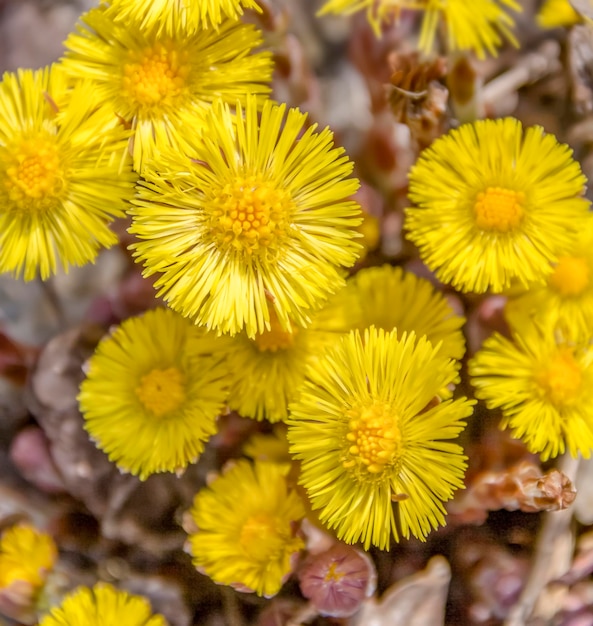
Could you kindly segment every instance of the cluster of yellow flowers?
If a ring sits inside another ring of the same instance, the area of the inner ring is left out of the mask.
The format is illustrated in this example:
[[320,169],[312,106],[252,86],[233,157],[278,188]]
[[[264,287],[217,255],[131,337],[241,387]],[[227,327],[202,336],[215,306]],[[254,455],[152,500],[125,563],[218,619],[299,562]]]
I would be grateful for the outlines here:
[[[125,214],[131,218],[132,252],[168,306],[125,320],[101,341],[87,365],[78,400],[88,434],[119,468],[144,480],[156,472],[180,472],[200,457],[223,412],[232,409],[244,417],[286,424],[277,459],[237,460],[197,494],[186,525],[194,565],[217,582],[270,597],[278,592],[304,545],[298,525],[309,514],[344,541],[387,549],[393,538],[423,538],[445,522],[445,504],[463,484],[466,460],[458,438],[476,402],[454,392],[465,352],[464,319],[429,281],[391,265],[364,269],[346,278],[359,255],[360,206],[352,198],[358,187],[352,164],[328,128],[320,130],[300,111],[268,100],[273,65],[259,29],[240,20],[245,9],[260,10],[255,0],[152,1],[108,0],[82,16],[61,61],[45,69],[4,74],[0,90],[0,270],[28,280],[94,261],[100,249],[117,242],[109,224]],[[502,412],[504,425],[546,460],[567,450],[589,456],[593,447],[593,219],[583,195],[586,180],[570,149],[538,127],[524,129],[519,121],[510,118],[465,124],[436,140],[411,168],[404,231],[436,278],[460,292],[507,294],[510,337],[494,334],[468,364],[476,397]],[[434,46],[438,24],[446,25],[447,49],[494,53],[504,38],[514,43],[508,11],[521,8],[515,0],[328,0],[320,13],[351,13],[365,9],[375,29],[404,10],[423,12],[419,46],[428,53]],[[140,598],[101,586],[78,591],[42,620],[41,626],[88,624],[95,613],[105,622],[158,626],[166,623]]]

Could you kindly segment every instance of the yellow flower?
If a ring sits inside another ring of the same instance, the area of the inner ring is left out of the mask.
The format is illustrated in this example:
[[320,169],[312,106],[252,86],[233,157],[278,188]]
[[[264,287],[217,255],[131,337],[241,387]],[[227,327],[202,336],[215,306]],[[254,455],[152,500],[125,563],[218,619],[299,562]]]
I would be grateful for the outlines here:
[[273,431],[267,434],[259,432],[252,434],[243,446],[242,450],[243,454],[253,460],[266,461],[271,461],[277,463],[290,463],[291,459],[289,452],[288,442],[286,436],[286,428],[285,424],[281,423],[275,425]]
[[410,198],[418,207],[406,209],[405,227],[409,239],[419,247],[422,259],[440,280],[462,291],[484,292],[489,289],[499,292],[510,286],[513,278],[525,286],[535,282],[543,283],[553,270],[551,265],[570,250],[587,220],[589,202],[582,197],[586,180],[577,162],[572,159],[572,150],[538,127],[532,127],[524,131],[518,120],[507,118],[500,120],[484,120],[462,126],[435,141],[420,157],[410,174]]
[[372,325],[387,331],[397,328],[399,333],[414,331],[418,337],[425,336],[435,346],[442,341],[441,354],[447,358],[461,359],[465,352],[465,341],[461,329],[465,320],[462,316],[456,315],[444,296],[433,287],[430,282],[398,267],[385,266],[363,269],[347,281],[347,286],[336,295],[328,306],[325,315],[334,317],[334,330],[341,324],[344,332],[355,329],[362,331]]
[[517,46],[517,41],[512,32],[514,20],[507,12],[507,7],[516,11],[522,10],[520,4],[514,0],[442,0],[328,0],[318,14],[322,15],[330,13],[348,15],[366,9],[368,20],[377,36],[380,36],[382,24],[399,21],[401,11],[417,11],[423,14],[419,46],[425,53],[430,53],[433,47],[439,23],[446,25],[447,46],[450,51],[463,50],[473,50],[480,59],[487,54],[496,55],[505,38]]
[[116,22],[117,10],[96,8],[83,15],[77,29],[65,42],[66,52],[63,65],[72,76],[91,78],[97,95],[135,129],[133,152],[135,169],[140,172],[146,160],[169,144],[178,149],[184,145],[184,134],[188,131],[182,120],[184,112],[193,111],[192,129],[200,128],[201,122],[196,116],[198,112],[207,110],[214,99],[219,97],[234,104],[237,99],[244,101],[247,94],[268,94],[272,70],[272,60],[269,52],[251,52],[262,43],[261,33],[253,26],[226,19],[217,29],[201,30],[191,35],[178,27],[170,37],[160,31],[159,26],[144,27],[140,21]]
[[237,19],[243,14],[244,8],[251,9],[261,12],[261,9],[255,0],[109,0],[109,4],[117,10],[116,19],[125,23],[132,21],[140,23],[143,28],[156,28],[170,34],[175,34],[181,24],[189,34],[201,29],[219,26],[226,18]]
[[17,582],[25,582],[32,586],[34,590],[39,590],[45,582],[47,574],[53,567],[57,558],[57,548],[52,538],[47,534],[27,524],[19,524],[4,531],[0,539],[0,589],[4,589]]
[[566,335],[578,340],[589,341],[593,339],[593,220],[589,219],[576,243],[568,253],[559,257],[544,287],[535,287],[507,304],[505,312],[510,322],[516,325],[520,324],[520,318],[527,316],[530,324],[533,318],[546,325],[561,328]]
[[[370,327],[361,338],[359,331],[353,331],[309,368],[307,379],[288,419],[290,451],[302,465],[300,482],[306,489],[313,508],[327,527],[335,529],[338,537],[347,543],[363,542],[366,550],[372,545],[387,550],[392,535],[397,539],[413,535],[424,540],[432,528],[445,524],[443,503],[451,498],[455,490],[462,487],[466,463],[460,446],[453,442],[465,426],[463,419],[471,415],[473,402],[466,399],[439,401],[436,394],[458,376],[454,362],[442,356],[424,337],[417,340],[414,333],[404,334],[398,338],[396,329],[389,333]],[[398,516],[394,511],[394,503],[398,503]]]
[[543,460],[555,457],[568,449],[572,457],[580,453],[588,459],[593,447],[593,345],[577,345],[558,337],[549,326],[529,324],[514,332],[512,341],[496,333],[487,339],[480,350],[469,364],[471,381],[476,390],[476,397],[485,401],[488,408],[501,410],[503,417],[501,428],[509,427],[514,437],[522,439],[531,452],[540,453]]
[[[139,185],[131,230],[141,241],[133,245],[137,259],[145,263],[145,275],[161,274],[154,284],[171,307],[199,324],[233,335],[244,329],[250,338],[271,329],[269,303],[284,331],[293,325],[308,326],[310,312],[321,307],[325,299],[344,284],[341,267],[354,264],[359,247],[353,240],[360,213],[359,204],[348,199],[358,188],[358,180],[349,177],[353,167],[341,148],[333,147],[333,136],[329,128],[317,133],[315,125],[306,128],[306,114],[266,101],[259,122],[255,98],[250,98],[245,109],[238,103],[236,119],[226,104],[217,101],[206,115],[204,136],[192,136],[193,151],[187,156],[171,150],[163,151],[144,172],[145,181]],[[189,117],[186,126],[193,127]]]
[[539,26],[546,29],[560,27],[567,27],[572,26],[582,21],[582,18],[572,6],[568,0],[545,0],[537,14],[536,19]]
[[97,624],[112,625],[119,624],[127,626],[167,626],[167,622],[163,616],[159,614],[153,615],[150,604],[145,598],[118,590],[109,584],[99,583],[92,588],[80,587],[65,598],[60,606],[54,609],[39,622],[39,626],[89,626]]
[[179,471],[196,460],[203,450],[205,441],[216,432],[216,420],[223,407],[228,390],[228,374],[224,359],[218,351],[218,340],[168,309],[159,308],[123,322],[112,334],[100,342],[88,365],[87,377],[81,385],[79,396],[80,408],[85,420],[85,427],[96,444],[123,470],[139,476],[143,480],[153,473]]
[[98,107],[98,101],[86,83],[72,89],[58,66],[37,71],[20,70],[16,73],[5,73],[0,84],[0,270],[31,281],[38,275],[45,279],[57,272],[59,266],[83,265],[95,259],[100,249],[115,244],[118,239],[108,226],[114,218],[123,216],[133,192],[136,177],[123,157],[129,134],[119,123],[112,111]]
[[9,617],[19,623],[31,624],[37,622],[36,617],[39,601],[49,573],[53,568],[58,556],[56,545],[50,536],[25,523],[21,523],[4,531],[0,539],[0,614]]
[[304,546],[304,542],[295,532],[296,525],[304,517],[305,511],[299,496],[289,488],[286,477],[290,465],[284,465],[259,461],[252,463],[246,460],[241,460],[196,495],[190,515],[198,530],[189,535],[189,544],[195,566],[218,584],[230,585],[241,591],[254,591],[261,596],[270,597],[276,594],[293,570],[298,553]]
[[266,419],[272,423],[285,419],[288,415],[288,404],[295,398],[304,379],[308,363],[316,358],[322,350],[340,335],[325,332],[320,328],[304,328],[292,325],[290,331],[286,331],[281,328],[276,316],[272,313],[270,317],[270,330],[265,330],[250,339],[244,331],[228,342],[228,362],[232,377],[228,401],[229,407],[243,416],[260,420]]

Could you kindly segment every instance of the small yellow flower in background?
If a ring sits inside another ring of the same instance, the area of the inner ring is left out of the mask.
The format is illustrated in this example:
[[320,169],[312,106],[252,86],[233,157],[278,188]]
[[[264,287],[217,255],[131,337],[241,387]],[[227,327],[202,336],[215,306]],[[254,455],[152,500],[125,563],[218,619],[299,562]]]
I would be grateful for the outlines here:
[[281,328],[276,316],[273,312],[270,317],[270,330],[265,330],[251,339],[243,332],[228,342],[228,362],[232,377],[228,401],[229,407],[243,416],[260,420],[266,419],[272,423],[288,418],[288,405],[296,396],[305,378],[305,373],[309,362],[317,358],[324,349],[339,337],[338,334],[326,332],[319,327],[305,328],[292,325],[290,331],[286,331]]
[[4,531],[0,539],[0,589],[5,589],[15,582],[25,582],[32,586],[35,590],[39,590],[43,585],[47,575],[52,569],[57,559],[57,548],[51,536],[27,524],[19,524]]
[[133,193],[136,176],[125,161],[125,150],[130,133],[120,125],[112,110],[100,107],[87,83],[73,87],[66,79],[60,68],[55,65],[38,71],[20,70],[16,73],[5,73],[0,84],[0,272],[10,272],[16,277],[31,280],[38,276],[45,279],[57,272],[60,266],[66,270],[73,265],[81,266],[94,261],[100,249],[114,245],[118,239],[108,226],[117,217],[123,216]]
[[[322,306],[327,297],[345,284],[341,268],[353,265],[358,253],[354,229],[361,222],[359,204],[349,199],[358,187],[358,181],[350,176],[353,166],[342,149],[334,147],[332,133],[328,128],[316,133],[316,125],[306,128],[306,113],[267,101],[258,122],[257,100],[250,98],[245,109],[238,103],[236,118],[225,103],[216,102],[206,115],[204,136],[192,135],[193,150],[187,155],[165,149],[146,169],[131,214],[134,220],[130,230],[141,240],[132,246],[138,261],[144,262],[146,275],[160,274],[155,283],[159,293],[173,309],[210,329],[233,335],[244,330],[250,338],[271,329],[270,306],[283,330],[288,331],[293,324],[305,327],[310,321],[309,314]],[[186,118],[187,129],[193,126],[192,118]]]
[[[471,415],[473,402],[466,399],[438,401],[437,394],[457,377],[457,370],[453,361],[444,357],[424,338],[416,339],[415,333],[397,335],[397,330],[388,333],[371,327],[362,336],[355,330],[311,366],[298,400],[291,407],[288,435],[291,452],[302,465],[300,482],[306,489],[313,508],[324,525],[335,530],[338,537],[347,543],[363,542],[366,550],[372,545],[387,550],[391,538],[415,536],[423,540],[431,530],[445,523],[443,503],[451,498],[456,489],[462,488],[466,464],[461,447],[454,441],[465,426],[463,419]],[[398,514],[393,510],[397,501]]]
[[275,595],[292,572],[299,553],[304,546],[304,541],[295,533],[298,524],[305,514],[304,506],[297,494],[289,488],[286,478],[290,465],[257,461],[253,463],[246,460],[240,460],[196,495],[190,514],[197,530],[189,535],[189,544],[195,566],[217,583],[232,586],[238,590],[248,592],[253,591],[261,596],[270,597]]
[[429,54],[433,48],[438,27],[441,22],[446,25],[447,44],[449,51],[466,50],[473,50],[479,58],[484,58],[487,53],[495,56],[504,39],[518,46],[517,41],[512,31],[515,22],[507,10],[521,11],[521,5],[514,0],[427,0],[328,0],[320,11],[319,16],[330,13],[350,15],[362,10],[366,10],[368,20],[378,37],[381,33],[381,25],[397,21],[402,11],[418,11],[423,13],[419,44],[419,48]]
[[90,78],[93,82],[93,89],[103,101],[135,130],[133,146],[134,167],[140,173],[144,162],[166,145],[181,146],[187,129],[182,120],[184,112],[192,111],[192,133],[202,125],[195,115],[207,109],[216,97],[233,103],[237,100],[244,100],[247,94],[268,95],[273,66],[270,52],[252,52],[263,43],[261,34],[254,26],[226,20],[216,29],[200,30],[191,35],[179,28],[170,36],[161,33],[158,25],[143,27],[141,21],[116,22],[117,12],[113,9],[96,8],[83,15],[77,28],[65,41],[66,53],[62,62],[68,73],[77,78]]
[[155,27],[169,34],[174,35],[180,26],[188,33],[192,33],[200,29],[219,26],[226,18],[237,19],[242,15],[245,9],[253,9],[261,13],[261,9],[255,0],[109,0],[109,4],[117,10],[116,19],[125,23],[132,21],[140,23],[143,28],[151,28]]
[[48,575],[53,568],[58,556],[57,548],[51,536],[23,522],[4,531],[0,539],[0,615],[5,615],[15,620],[29,624],[36,622],[36,606]]
[[589,216],[589,202],[582,197],[586,180],[569,147],[558,143],[554,136],[544,133],[542,127],[530,127],[524,131],[519,120],[507,118],[500,120],[484,120],[462,126],[435,141],[420,157],[410,174],[410,199],[418,206],[406,209],[405,227],[408,239],[418,246],[421,258],[442,282],[449,283],[460,291],[499,292],[510,286],[514,279],[526,287],[535,282],[542,284],[553,271],[552,264],[573,248],[577,233],[584,228]]
[[440,355],[450,358],[460,360],[465,352],[465,341],[461,328],[466,320],[462,316],[456,315],[443,294],[439,293],[428,280],[419,277],[398,267],[384,266],[363,269],[347,281],[347,285],[330,303],[324,313],[334,318],[334,330],[341,324],[343,332],[356,329],[362,332],[371,325],[389,332],[395,328],[401,333],[414,331],[417,337],[425,336],[435,346],[441,341]]
[[78,398],[86,429],[97,445],[123,470],[139,476],[143,480],[153,473],[179,471],[198,458],[210,436],[216,432],[216,420],[224,405],[228,391],[228,373],[224,358],[219,351],[219,340],[168,309],[159,308],[123,322],[112,334],[101,341],[89,362],[86,380],[82,382]]
[[556,457],[567,449],[573,457],[580,453],[588,459],[593,448],[593,346],[584,344],[580,345],[559,338],[552,328],[531,323],[514,332],[512,341],[496,333],[486,340],[482,347],[469,363],[469,370],[476,397],[485,401],[488,409],[501,409],[503,417],[501,427],[511,429],[513,436],[522,440],[530,451],[541,455],[542,460]]
[[535,287],[524,294],[507,302],[505,313],[511,324],[517,326],[525,316],[536,320],[548,326],[561,328],[564,334],[574,339],[586,342],[593,339],[593,220],[590,219],[572,249],[566,255],[559,257],[544,287]]
[[582,21],[582,18],[572,6],[568,0],[545,0],[539,10],[536,17],[537,24],[542,28],[547,28],[567,27],[572,26]]
[[255,433],[249,437],[242,449],[244,455],[254,460],[265,461],[269,461],[277,463],[290,463],[292,459],[289,452],[288,442],[286,436],[286,426],[281,423],[275,425],[272,433]]
[[119,590],[108,584],[100,583],[91,588],[80,587],[65,598],[60,606],[54,609],[39,622],[39,626],[92,626],[96,625],[147,626],[167,626],[168,622],[161,614],[152,614],[150,603],[143,597]]

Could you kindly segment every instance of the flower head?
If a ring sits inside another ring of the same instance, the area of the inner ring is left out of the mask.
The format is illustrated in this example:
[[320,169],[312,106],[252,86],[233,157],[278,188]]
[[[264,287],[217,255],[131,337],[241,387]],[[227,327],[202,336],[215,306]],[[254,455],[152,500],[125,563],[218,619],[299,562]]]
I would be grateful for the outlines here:
[[567,27],[572,26],[582,21],[580,14],[574,9],[569,0],[544,0],[537,14],[536,19],[538,25],[542,28],[547,28]]
[[405,226],[409,239],[419,247],[421,257],[438,278],[462,291],[484,292],[488,289],[499,292],[508,287],[514,279],[525,285],[535,282],[543,283],[560,256],[569,251],[587,220],[589,202],[582,197],[586,180],[570,149],[536,126],[524,131],[518,120],[507,118],[500,120],[484,120],[464,125],[435,141],[432,146],[423,152],[410,174],[410,198],[417,206],[406,210]]
[[456,315],[444,296],[435,289],[430,282],[398,267],[385,266],[362,269],[347,281],[347,285],[332,300],[324,312],[324,316],[332,316],[334,330],[341,326],[342,332],[357,329],[362,332],[371,325],[389,331],[395,328],[401,333],[414,331],[417,337],[425,336],[435,346],[442,341],[441,354],[447,358],[461,359],[465,351],[465,342],[461,328],[465,321],[463,317]]
[[588,220],[587,225],[580,234],[575,244],[567,254],[559,257],[545,286],[536,286],[508,303],[505,312],[510,321],[516,325],[520,324],[520,318],[528,316],[546,325],[561,328],[564,334],[577,340],[586,341],[593,339],[593,220]]
[[109,336],[100,342],[88,365],[87,377],[80,386],[79,401],[87,432],[121,469],[137,475],[143,480],[153,473],[179,471],[198,458],[203,449],[205,441],[216,432],[216,420],[223,407],[228,389],[228,372],[215,337],[210,337],[202,330],[168,309],[159,308],[124,322]]
[[114,218],[123,216],[133,192],[136,177],[123,155],[130,134],[118,122],[112,111],[100,107],[87,82],[73,88],[57,65],[37,71],[20,70],[16,73],[5,73],[0,84],[0,270],[29,281],[39,275],[43,280],[57,272],[59,266],[83,265],[94,260],[102,247],[109,247],[118,241],[108,226]]
[[292,324],[289,331],[282,329],[274,312],[270,316],[270,329],[257,334],[251,340],[244,331],[228,342],[228,362],[232,377],[228,403],[230,408],[245,417],[274,422],[288,418],[288,405],[295,398],[304,379],[308,363],[317,358],[320,352],[338,338],[339,334],[326,332],[320,327],[302,328]]
[[397,21],[402,11],[418,11],[423,13],[423,17],[419,43],[419,47],[428,54],[433,48],[439,22],[446,25],[447,44],[450,51],[461,50],[472,50],[482,59],[487,53],[495,55],[504,38],[517,45],[517,41],[512,32],[515,20],[507,13],[508,8],[517,11],[521,10],[520,4],[512,0],[451,0],[327,0],[319,14],[342,13],[348,15],[366,9],[368,20],[378,37],[380,33],[382,24]]
[[116,20],[125,24],[133,21],[141,24],[142,28],[157,28],[173,36],[180,27],[189,33],[193,33],[200,29],[217,28],[226,18],[237,19],[243,14],[244,9],[253,9],[261,13],[261,9],[255,0],[109,0],[110,5],[116,9]]
[[253,591],[262,596],[270,597],[276,594],[292,571],[299,552],[304,546],[302,538],[296,534],[295,529],[305,514],[304,506],[299,497],[288,485],[286,475],[290,466],[260,461],[252,462],[241,460],[196,495],[190,515],[198,529],[189,536],[189,544],[195,566],[218,583],[232,586],[242,591]]
[[480,350],[469,363],[471,381],[476,390],[476,397],[485,401],[488,408],[501,410],[504,417],[500,427],[509,427],[514,437],[522,439],[531,452],[540,454],[543,460],[556,457],[567,449],[573,457],[580,453],[588,459],[593,448],[593,345],[578,345],[558,337],[551,327],[530,323],[515,331],[512,341],[496,333],[486,340]]
[[20,622],[33,623],[34,617],[36,600],[46,580],[48,573],[52,570],[58,555],[57,548],[52,538],[47,534],[27,524],[19,524],[5,530],[0,538],[0,614],[6,615]]
[[463,419],[472,413],[472,402],[466,399],[438,401],[438,392],[456,378],[457,372],[453,361],[442,356],[424,337],[417,340],[414,333],[398,335],[396,329],[389,333],[371,327],[362,335],[354,330],[310,367],[298,400],[291,407],[288,436],[291,452],[302,464],[300,482],[306,489],[313,508],[325,525],[336,530],[337,536],[347,543],[363,542],[366,550],[371,544],[386,550],[392,534],[396,538],[414,536],[424,539],[432,528],[444,523],[444,502],[450,499],[456,489],[463,487],[465,460],[459,444],[446,440],[455,439],[464,427]]
[[357,257],[354,228],[360,223],[358,203],[348,199],[358,188],[358,180],[349,177],[353,167],[341,148],[334,148],[329,128],[317,133],[315,125],[305,129],[306,114],[266,101],[259,122],[256,101],[250,98],[245,109],[238,103],[236,121],[227,104],[216,102],[206,116],[204,135],[193,137],[193,149],[188,156],[172,151],[164,151],[144,172],[145,181],[139,186],[131,231],[141,240],[133,245],[136,257],[146,265],[145,275],[160,274],[154,285],[173,309],[215,331],[235,334],[244,329],[249,337],[271,330],[270,306],[282,329],[288,332],[292,324],[307,326],[310,311],[321,307],[326,298],[344,284],[340,267],[352,265]]
[[161,614],[152,614],[150,604],[145,598],[119,590],[108,584],[100,583],[91,588],[81,586],[65,598],[60,606],[54,609],[40,620],[39,626],[89,626],[93,624],[121,624],[127,626],[167,626],[167,622]]
[[73,77],[91,79],[98,96],[135,129],[133,148],[135,170],[141,171],[146,160],[169,144],[179,149],[187,129],[183,122],[184,112],[193,111],[192,128],[199,129],[201,124],[198,114],[208,108],[214,99],[221,98],[234,104],[237,99],[244,100],[247,94],[268,94],[272,70],[271,55],[266,52],[253,52],[262,42],[261,33],[253,26],[226,19],[217,29],[199,30],[190,35],[180,27],[170,36],[162,33],[158,25],[144,26],[141,21],[117,21],[118,12],[113,8],[98,7],[83,15],[77,29],[65,42],[66,52],[62,65]]
[[47,573],[52,569],[57,557],[57,549],[52,537],[27,524],[18,524],[4,531],[0,539],[0,588],[5,588],[15,581],[24,580],[38,589],[44,583]]

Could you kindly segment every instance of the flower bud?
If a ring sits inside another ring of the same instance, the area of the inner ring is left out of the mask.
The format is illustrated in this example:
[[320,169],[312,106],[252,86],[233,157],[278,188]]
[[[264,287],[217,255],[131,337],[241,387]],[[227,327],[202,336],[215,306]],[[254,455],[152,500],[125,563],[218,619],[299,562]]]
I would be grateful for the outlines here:
[[318,554],[310,554],[306,560],[299,574],[300,589],[303,595],[311,602],[321,615],[335,617],[347,617],[353,615],[359,608],[363,601],[374,593],[376,586],[376,572],[372,561],[367,555],[352,547],[340,543],[336,543],[326,551]]

